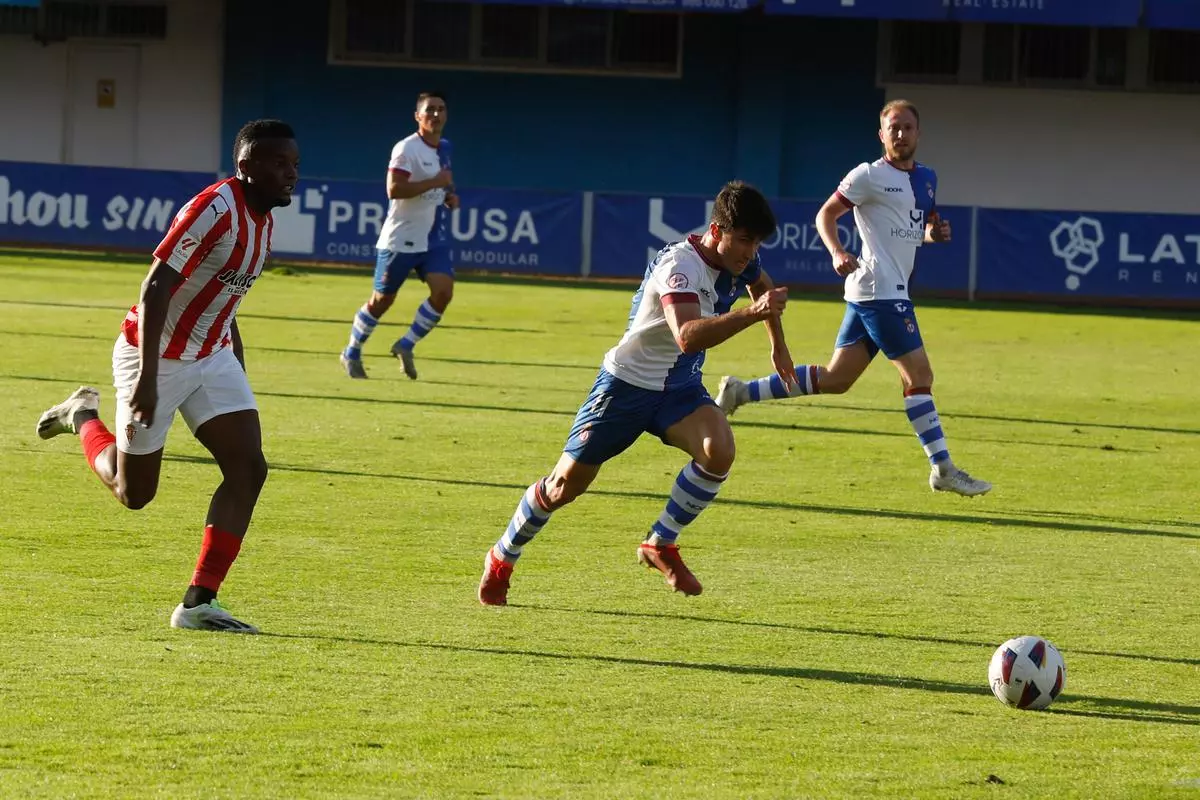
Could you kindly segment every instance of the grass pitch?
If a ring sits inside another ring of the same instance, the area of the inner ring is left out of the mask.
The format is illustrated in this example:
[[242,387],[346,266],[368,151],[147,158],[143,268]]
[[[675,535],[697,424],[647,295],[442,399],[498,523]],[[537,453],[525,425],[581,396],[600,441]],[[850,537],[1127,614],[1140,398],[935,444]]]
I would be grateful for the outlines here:
[[[685,556],[706,587],[698,599],[674,595],[633,557],[685,456],[648,437],[603,470],[593,492],[555,516],[518,565],[507,609],[480,608],[474,595],[485,549],[500,535],[525,486],[552,466],[604,352],[622,332],[633,289],[463,280],[444,323],[417,350],[420,381],[407,381],[386,349],[407,325],[424,287],[413,280],[366,348],[369,381],[348,381],[336,359],[370,284],[365,273],[268,274],[254,287],[239,317],[273,473],[221,599],[268,634],[250,638],[171,631],[166,622],[191,573],[216,469],[179,419],[171,432],[159,498],[141,513],[122,510],[88,472],[76,441],[36,439],[37,415],[83,382],[103,389],[102,416],[112,422],[110,348],[145,270],[144,263],[1,254],[0,475],[0,797],[862,797],[1194,797],[1200,789],[1200,543],[1196,323],[1179,317],[918,305],[937,377],[935,393],[954,460],[997,487],[976,501],[929,492],[926,463],[906,420],[894,369],[877,362],[849,395],[748,406],[733,419],[740,455],[721,497],[681,538]],[[987,659],[1002,640],[1031,632],[1051,639],[1067,658],[1067,690],[1047,713],[1002,708],[986,688]],[[823,363],[843,311],[839,301],[795,298],[784,317],[793,356]],[[711,352],[704,373],[712,391],[723,372],[753,377],[770,371],[764,332],[753,329]]]

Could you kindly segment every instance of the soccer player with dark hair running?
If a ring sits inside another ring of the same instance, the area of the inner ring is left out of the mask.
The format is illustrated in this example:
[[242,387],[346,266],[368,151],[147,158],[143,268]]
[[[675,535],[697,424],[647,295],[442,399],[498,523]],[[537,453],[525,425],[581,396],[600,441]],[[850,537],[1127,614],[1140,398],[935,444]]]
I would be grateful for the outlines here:
[[372,296],[355,314],[348,344],[339,357],[343,367],[350,378],[367,378],[361,357],[363,347],[385,313],[391,308],[397,293],[411,271],[415,271],[428,287],[430,295],[418,308],[408,332],[392,345],[390,353],[401,361],[404,372],[411,380],[418,378],[412,350],[439,323],[453,297],[454,273],[450,256],[447,226],[448,213],[460,204],[453,187],[450,142],[441,135],[447,121],[447,107],[444,94],[438,90],[419,93],[414,115],[419,129],[393,146],[386,182],[389,207],[376,244],[377,258]]
[[42,414],[37,426],[38,435],[45,440],[64,433],[78,435],[89,467],[124,507],[135,510],[145,507],[157,494],[164,444],[177,409],[195,436],[212,454],[224,478],[210,500],[195,575],[170,619],[171,627],[256,634],[258,629],[235,618],[217,603],[217,593],[240,549],[268,471],[256,402],[248,381],[236,313],[242,299],[261,274],[269,253],[273,208],[289,205],[298,179],[299,153],[291,127],[277,120],[258,120],[242,126],[233,143],[236,175],[206,188],[182,207],[157,249],[137,303],[128,313],[112,353],[116,397],[116,436],[99,419],[99,391],[85,386]]
[[[743,404],[819,393],[836,394],[847,393],[880,350],[895,365],[901,378],[906,414],[930,463],[929,486],[935,491],[947,491],[967,496],[981,495],[991,490],[991,483],[973,477],[952,462],[932,393],[933,373],[909,295],[909,283],[918,246],[951,240],[950,224],[938,215],[936,205],[937,176],[932,169],[914,160],[920,135],[919,115],[913,103],[894,99],[881,109],[879,135],[886,155],[871,163],[862,163],[849,172],[816,216],[817,229],[832,258],[834,271],[845,278],[846,311],[829,365],[797,365],[798,384],[786,388],[775,375],[744,382],[726,375],[718,388],[717,403],[730,416]],[[864,244],[858,257],[846,251],[838,237],[837,220],[851,210]]]
[[[502,537],[487,553],[477,597],[485,605],[506,605],[512,571],[524,548],[545,525],[553,512],[584,494],[604,464],[631,446],[644,433],[650,433],[692,457],[674,481],[664,510],[637,550],[638,561],[663,573],[669,586],[687,595],[699,595],[703,587],[680,558],[676,538],[712,501],[729,474],[736,452],[730,426],[703,386],[701,368],[707,351],[760,321],[766,321],[773,363],[786,385],[797,380],[779,320],[786,304],[787,288],[776,288],[759,261],[758,247],[776,231],[776,219],[764,195],[743,182],[730,182],[719,193],[705,234],[667,245],[654,257],[634,298],[626,332],[608,352],[590,393],[579,409],[562,455],[551,473],[528,487]],[[730,308],[746,287],[753,302],[735,311]]]

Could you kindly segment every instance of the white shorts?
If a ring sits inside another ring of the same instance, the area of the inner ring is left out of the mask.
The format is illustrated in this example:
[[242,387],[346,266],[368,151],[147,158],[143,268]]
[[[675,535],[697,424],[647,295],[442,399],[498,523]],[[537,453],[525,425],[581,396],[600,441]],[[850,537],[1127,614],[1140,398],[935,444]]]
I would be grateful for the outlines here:
[[158,399],[152,427],[144,428],[134,422],[130,402],[139,371],[139,351],[122,336],[118,337],[113,353],[113,371],[116,394],[116,444],[120,451],[134,455],[151,454],[163,448],[176,411],[180,412],[193,434],[203,424],[216,416],[246,410],[257,410],[257,405],[245,373],[230,347],[225,347],[202,359],[194,361],[160,359],[157,386]]

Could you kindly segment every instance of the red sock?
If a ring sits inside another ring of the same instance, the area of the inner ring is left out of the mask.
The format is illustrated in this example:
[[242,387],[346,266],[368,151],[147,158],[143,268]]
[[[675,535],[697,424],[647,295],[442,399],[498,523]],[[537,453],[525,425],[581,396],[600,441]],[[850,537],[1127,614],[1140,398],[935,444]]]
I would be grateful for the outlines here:
[[243,538],[207,524],[204,532],[204,538],[191,584],[217,592],[239,552]]
[[85,456],[90,466],[94,472],[96,459],[106,448],[115,443],[115,436],[106,427],[100,419],[91,419],[81,425],[79,432]]

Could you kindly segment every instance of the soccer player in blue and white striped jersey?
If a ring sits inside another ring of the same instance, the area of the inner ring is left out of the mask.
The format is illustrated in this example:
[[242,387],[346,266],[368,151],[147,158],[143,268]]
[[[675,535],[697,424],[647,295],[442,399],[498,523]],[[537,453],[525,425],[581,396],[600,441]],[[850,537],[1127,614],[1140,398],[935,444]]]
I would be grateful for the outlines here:
[[[970,496],[986,494],[993,486],[959,469],[951,459],[931,390],[934,376],[908,292],[917,246],[951,240],[950,223],[938,216],[936,204],[937,177],[932,169],[914,160],[920,133],[918,109],[906,100],[892,100],[881,110],[879,135],[886,157],[859,165],[849,173],[817,214],[818,230],[831,255],[836,273],[845,278],[846,312],[829,365],[797,365],[798,384],[787,388],[775,375],[744,382],[727,375],[721,381],[716,401],[728,415],[747,403],[820,393],[839,394],[849,390],[881,349],[901,373],[906,414],[931,465],[930,488]],[[851,210],[864,245],[858,257],[844,250],[837,233],[837,219]]]
[[[579,410],[558,463],[547,477],[538,479],[525,492],[503,535],[487,553],[478,596],[485,605],[505,605],[513,568],[524,549],[558,509],[585,493],[604,463],[626,450],[644,433],[650,433],[692,457],[672,483],[664,509],[637,550],[639,561],[663,573],[669,586],[687,595],[698,595],[703,587],[680,558],[676,538],[714,500],[734,461],[734,439],[727,421],[703,386],[701,371],[706,351],[760,321],[766,321],[773,362],[786,386],[797,380],[779,321],[786,302],[786,288],[776,288],[760,264],[757,252],[761,242],[776,231],[776,219],[761,192],[741,182],[731,182],[718,193],[707,232],[664,247],[653,259],[633,300],[628,325],[622,339],[607,353],[591,391]],[[730,307],[746,288],[754,302],[733,312]]]

